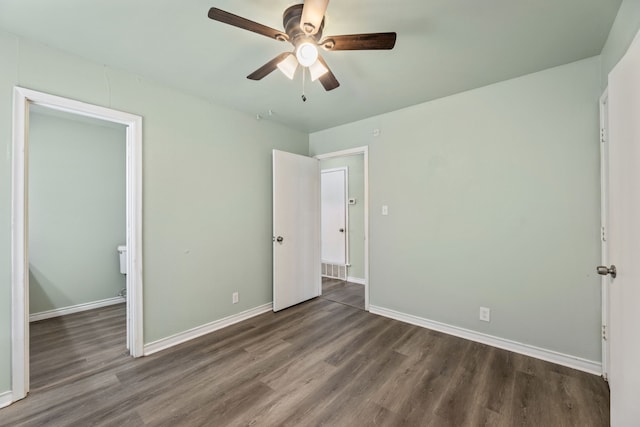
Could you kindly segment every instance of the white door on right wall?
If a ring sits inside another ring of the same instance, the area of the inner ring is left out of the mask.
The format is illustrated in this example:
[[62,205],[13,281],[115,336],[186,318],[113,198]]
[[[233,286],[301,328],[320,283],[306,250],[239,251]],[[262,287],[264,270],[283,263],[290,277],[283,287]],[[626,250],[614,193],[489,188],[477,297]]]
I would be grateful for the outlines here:
[[609,155],[609,228],[608,236],[609,262],[616,267],[616,277],[609,276],[609,328],[609,382],[611,394],[611,426],[640,426],[640,40],[637,36],[627,53],[609,75],[608,91]]

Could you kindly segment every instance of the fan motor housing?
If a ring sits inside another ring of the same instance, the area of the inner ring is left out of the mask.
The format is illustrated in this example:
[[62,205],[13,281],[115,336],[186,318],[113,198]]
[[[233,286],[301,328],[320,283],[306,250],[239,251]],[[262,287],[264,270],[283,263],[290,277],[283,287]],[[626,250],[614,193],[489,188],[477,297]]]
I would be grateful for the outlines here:
[[324,25],[324,18],[316,34],[312,35],[307,35],[300,26],[303,7],[303,4],[296,4],[286,9],[283,15],[283,25],[286,33],[289,37],[289,41],[295,46],[301,41],[311,39],[317,44],[322,36],[322,32]]

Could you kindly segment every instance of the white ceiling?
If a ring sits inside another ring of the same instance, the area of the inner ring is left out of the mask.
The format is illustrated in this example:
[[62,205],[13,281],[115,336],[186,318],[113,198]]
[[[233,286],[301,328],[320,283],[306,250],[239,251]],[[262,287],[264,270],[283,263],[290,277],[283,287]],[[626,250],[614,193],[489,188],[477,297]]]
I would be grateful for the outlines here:
[[323,56],[342,85],[327,93],[318,82],[306,84],[307,103],[301,101],[302,82],[300,72],[292,82],[277,70],[261,81],[249,81],[246,76],[281,52],[291,50],[291,45],[207,19],[208,8],[214,6],[277,29],[282,29],[282,12],[295,2],[284,0],[55,0],[0,0],[0,28],[107,65],[144,76],[223,105],[255,115],[274,111],[270,119],[307,132],[312,132],[600,54],[622,0],[332,0],[326,15],[324,35],[395,31],[398,35],[396,46],[392,51],[359,51],[325,52]]

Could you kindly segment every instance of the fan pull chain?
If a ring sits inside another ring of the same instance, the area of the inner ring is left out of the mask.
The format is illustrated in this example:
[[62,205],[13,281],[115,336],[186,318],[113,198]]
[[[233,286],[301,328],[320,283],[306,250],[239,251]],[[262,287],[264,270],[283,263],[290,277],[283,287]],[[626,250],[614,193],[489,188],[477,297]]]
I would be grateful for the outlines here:
[[303,67],[302,72],[302,95],[301,97],[303,102],[306,102],[307,99],[305,95],[305,81],[306,71],[306,67]]

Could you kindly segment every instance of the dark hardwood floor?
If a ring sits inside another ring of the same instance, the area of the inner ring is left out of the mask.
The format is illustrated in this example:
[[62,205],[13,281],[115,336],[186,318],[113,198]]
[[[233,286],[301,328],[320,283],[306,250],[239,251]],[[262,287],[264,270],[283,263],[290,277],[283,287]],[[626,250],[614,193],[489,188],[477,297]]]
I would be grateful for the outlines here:
[[32,323],[32,391],[27,398],[0,411],[0,425],[5,426],[280,426],[365,426],[374,425],[397,426],[608,426],[609,396],[607,384],[599,377],[389,319],[319,297],[278,313],[267,313],[156,354],[135,360],[125,354],[123,305]]
[[332,301],[348,305],[363,310],[365,309],[365,305],[364,301],[365,297],[364,292],[364,285],[349,282],[337,279],[322,277],[322,298]]

